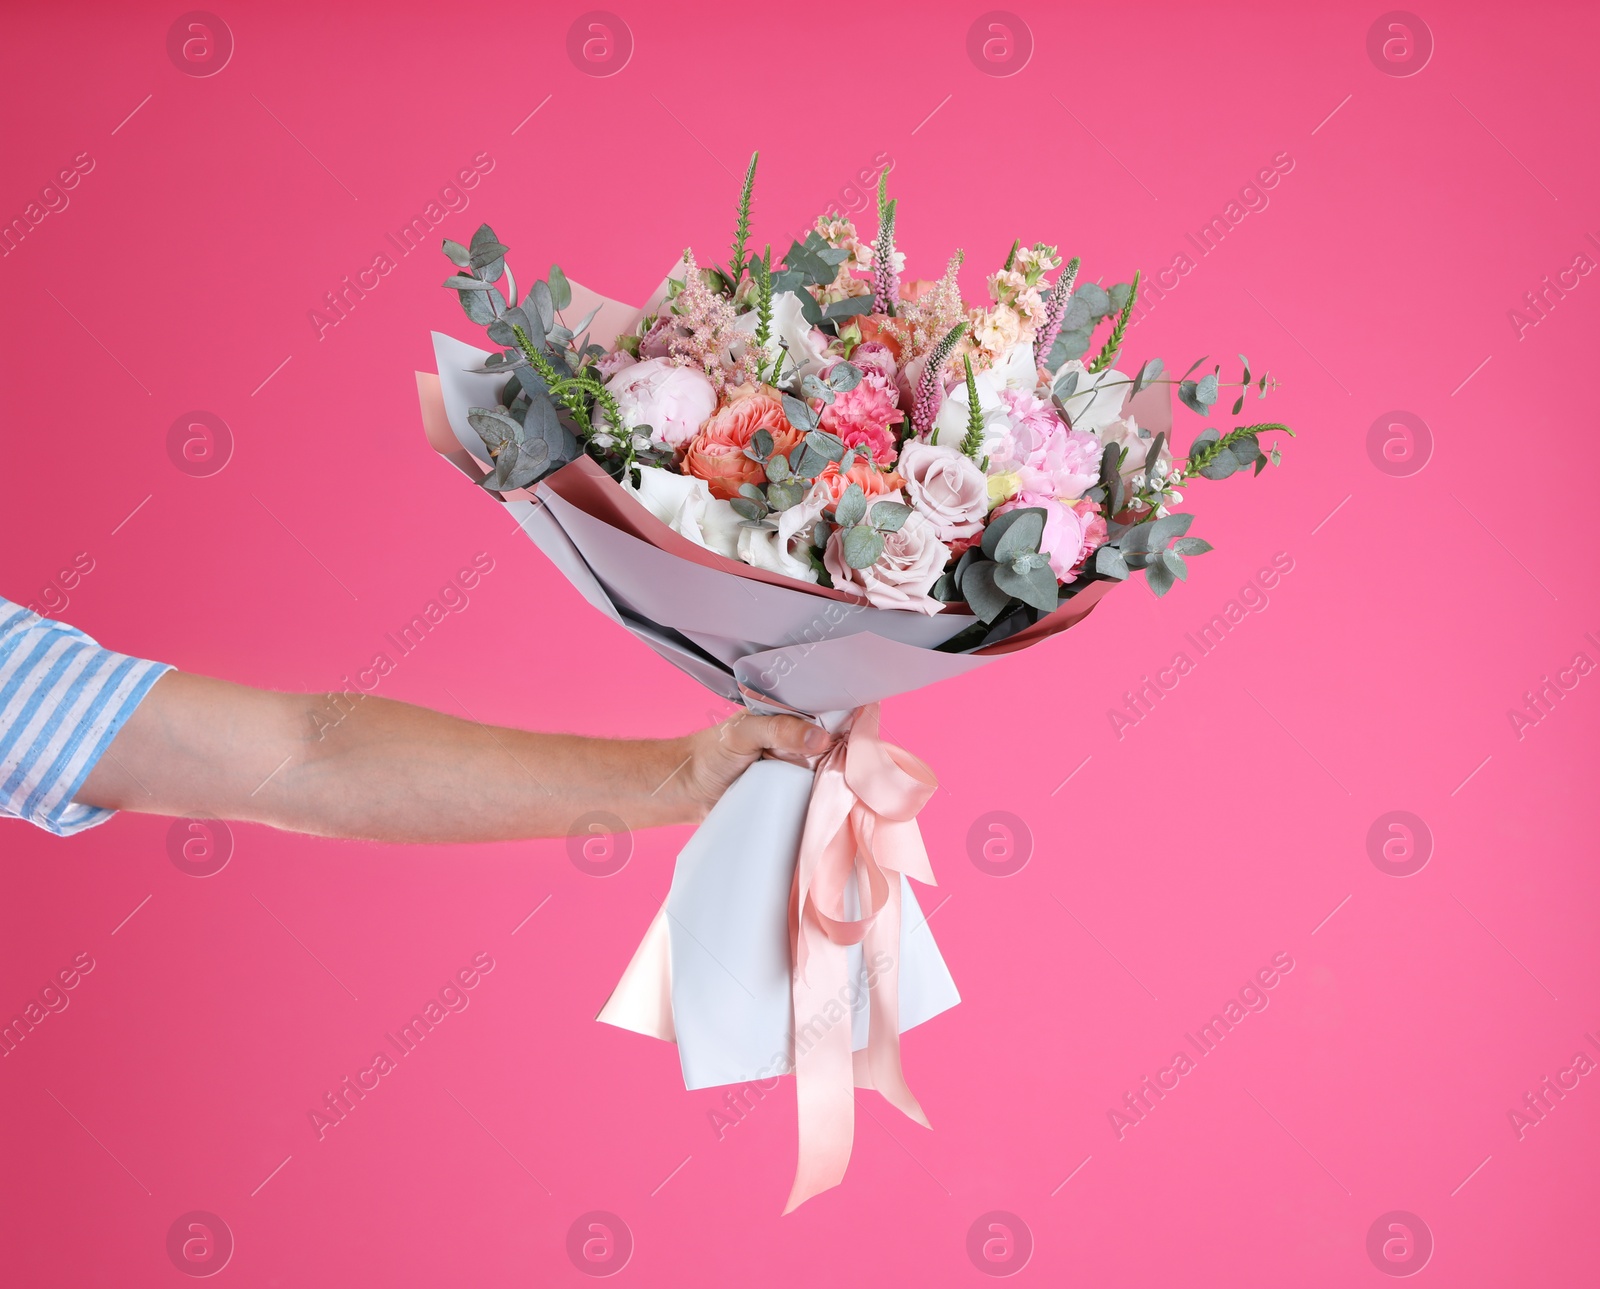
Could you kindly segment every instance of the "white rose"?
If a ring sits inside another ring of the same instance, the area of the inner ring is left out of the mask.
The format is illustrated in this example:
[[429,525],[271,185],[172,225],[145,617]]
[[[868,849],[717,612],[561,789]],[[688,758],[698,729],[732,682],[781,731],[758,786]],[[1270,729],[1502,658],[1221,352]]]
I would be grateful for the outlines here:
[[[624,367],[605,384],[621,410],[624,429],[631,430],[642,425],[650,425],[652,442],[676,448],[686,444],[716,409],[716,393],[709,379],[697,369],[676,365],[666,358],[655,358]],[[593,418],[594,427],[604,430],[606,423],[602,408],[596,407]]]
[[1064,401],[1073,429],[1097,433],[1120,417],[1132,380],[1114,368],[1090,374],[1080,359],[1074,359],[1062,365],[1056,374],[1057,381],[1070,370],[1079,374],[1075,392]]
[[903,446],[896,464],[896,471],[904,477],[910,503],[932,523],[937,537],[943,541],[974,536],[982,531],[988,510],[988,481],[977,463],[953,448],[910,440]]
[[741,521],[729,502],[713,498],[705,481],[696,477],[679,474],[661,467],[639,466],[639,485],[624,483],[624,488],[658,519],[689,540],[731,558],[740,558],[738,547]]
[[838,589],[860,593],[875,607],[916,611],[931,615],[939,612],[942,604],[926,594],[944,570],[952,552],[936,537],[932,523],[915,510],[898,531],[884,534],[884,549],[877,562],[865,569],[850,568],[842,555],[843,529],[834,529],[824,553],[824,564]]
[[[1012,428],[1011,418],[999,395],[999,387],[990,371],[975,373],[974,379],[984,426],[984,437],[978,457],[993,453],[1005,441]],[[928,437],[928,442],[958,449],[968,432],[968,399],[966,382],[962,378],[947,394],[936,416]]]
[[789,544],[777,530],[742,527],[738,531],[737,546],[738,558],[755,567],[813,583],[819,582],[819,575],[807,559],[796,557],[790,553]]

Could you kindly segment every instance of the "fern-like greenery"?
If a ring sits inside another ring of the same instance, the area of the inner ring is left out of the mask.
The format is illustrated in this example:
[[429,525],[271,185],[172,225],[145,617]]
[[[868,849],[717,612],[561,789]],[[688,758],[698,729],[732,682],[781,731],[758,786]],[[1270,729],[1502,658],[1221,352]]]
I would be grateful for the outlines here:
[[759,155],[758,151],[752,153],[740,193],[736,225],[736,233],[732,245],[733,257],[730,265],[733,289],[737,289],[746,268],[745,252],[749,231],[753,186]]
[[984,422],[970,356],[963,356],[968,400],[968,426],[967,433],[961,445],[961,453],[976,461],[984,440]]
[[769,243],[763,256],[752,260],[750,267],[756,290],[755,297],[755,310],[757,314],[757,326],[755,336],[756,349],[762,355],[761,362],[765,362],[765,352],[770,339],[773,295],[773,285],[770,264],[771,248]]
[[1128,297],[1102,349],[1086,370],[1091,373],[1097,373],[1111,366],[1120,351],[1127,325],[1136,301],[1140,280],[1140,273],[1136,271],[1131,283]]

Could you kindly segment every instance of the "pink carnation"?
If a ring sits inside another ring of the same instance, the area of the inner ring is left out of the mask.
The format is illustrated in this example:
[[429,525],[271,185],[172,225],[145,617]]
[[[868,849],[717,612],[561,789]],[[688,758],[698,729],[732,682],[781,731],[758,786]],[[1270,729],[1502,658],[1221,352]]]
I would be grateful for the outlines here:
[[884,377],[875,370],[864,370],[861,381],[851,390],[836,395],[834,401],[821,411],[820,427],[839,438],[846,446],[867,449],[878,464],[883,465],[893,461],[897,452],[896,437],[891,427],[904,419],[895,394]]

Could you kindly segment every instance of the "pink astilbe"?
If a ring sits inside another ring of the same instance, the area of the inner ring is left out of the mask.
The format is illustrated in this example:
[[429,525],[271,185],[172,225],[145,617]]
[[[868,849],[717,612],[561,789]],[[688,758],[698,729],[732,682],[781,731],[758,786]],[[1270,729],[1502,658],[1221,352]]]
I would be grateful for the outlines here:
[[1035,336],[1034,353],[1036,367],[1044,367],[1057,338],[1079,266],[1079,260],[1074,257],[1060,275],[1051,293],[1044,319]]
[[901,342],[902,366],[926,354],[959,322],[966,317],[966,308],[961,298],[957,275],[964,258],[963,252],[957,251],[951,258],[943,276],[916,299],[902,305],[897,316],[889,325],[892,332]]
[[[712,290],[707,284],[691,250],[685,250],[684,257],[686,269],[683,289],[673,301],[675,329],[668,342],[669,354],[678,365],[694,366],[703,371],[719,391],[729,379],[727,364],[732,346],[749,338],[735,328],[736,316],[733,304]],[[749,378],[746,359],[731,364],[734,383],[740,383]]]

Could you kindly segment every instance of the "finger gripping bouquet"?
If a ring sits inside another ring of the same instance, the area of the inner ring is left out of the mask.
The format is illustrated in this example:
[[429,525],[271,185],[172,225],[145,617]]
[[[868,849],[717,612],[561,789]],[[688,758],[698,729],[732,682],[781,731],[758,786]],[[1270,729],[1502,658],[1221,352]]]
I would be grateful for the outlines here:
[[[443,247],[456,270],[445,282],[496,348],[485,350],[434,333],[438,374],[417,376],[429,441],[493,496],[594,606],[715,693],[757,712],[807,715],[843,737],[811,764],[758,761],[721,799],[679,854],[668,897],[598,1019],[677,1043],[687,1088],[796,1078],[800,1157],[786,1212],[842,1179],[851,1150],[855,1087],[874,1088],[916,1122],[928,1124],[901,1071],[899,1035],[960,1001],[909,881],[935,882],[915,818],[938,785],[925,763],[880,737],[878,703],[1033,645],[1081,621],[1110,588],[1138,573],[1158,597],[1187,575],[1186,559],[1210,549],[1176,510],[1190,481],[1278,464],[1273,423],[1202,429],[1180,455],[1171,437],[1171,395],[1205,419],[1222,394],[1221,367],[1170,378],[1156,357],[1127,374],[1117,368],[1140,278],[1102,290],[1048,245],[1014,242],[979,304],[962,298],[957,251],[936,281],[905,281],[885,171],[871,241],[844,218],[823,217],[777,261],[749,241],[756,158],[751,157],[728,264],[703,267],[689,251],[641,310],[606,300],[569,281],[558,266],[521,292],[492,229]],[[1244,359],[1232,414],[1273,386]]]

